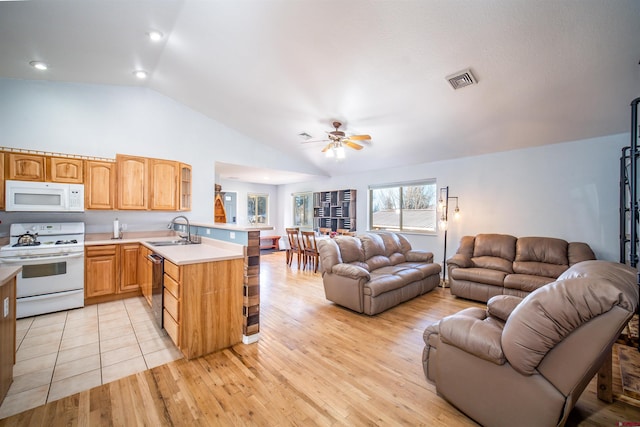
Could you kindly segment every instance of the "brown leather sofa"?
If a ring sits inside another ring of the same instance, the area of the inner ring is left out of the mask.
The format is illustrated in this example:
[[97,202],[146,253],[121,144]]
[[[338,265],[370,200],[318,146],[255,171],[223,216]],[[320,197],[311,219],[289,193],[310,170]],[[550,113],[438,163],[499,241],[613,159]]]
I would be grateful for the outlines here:
[[462,238],[456,254],[446,261],[451,293],[459,297],[485,302],[495,295],[511,295],[523,297],[544,285],[554,281],[571,266],[582,261],[595,259],[594,253],[586,243],[576,242],[569,243],[562,239],[543,237],[517,237],[501,234],[479,234],[475,236],[466,236]]
[[[638,287],[636,283],[636,270],[621,264],[605,261],[586,261],[569,268],[554,282],[536,290],[525,298],[503,295],[490,298],[486,309],[468,308],[427,327],[424,333],[423,369],[428,381],[435,382],[436,392],[482,426],[562,426],[584,389],[605,362],[610,370],[612,345],[636,310],[638,303]],[[610,381],[604,389],[612,387]]]
[[374,315],[432,290],[439,284],[441,268],[439,264],[433,264],[433,253],[413,249],[407,239],[402,235],[390,232],[364,233],[357,236],[341,236],[318,240],[317,244],[320,255],[320,270],[322,275],[326,298],[340,305],[360,313]]

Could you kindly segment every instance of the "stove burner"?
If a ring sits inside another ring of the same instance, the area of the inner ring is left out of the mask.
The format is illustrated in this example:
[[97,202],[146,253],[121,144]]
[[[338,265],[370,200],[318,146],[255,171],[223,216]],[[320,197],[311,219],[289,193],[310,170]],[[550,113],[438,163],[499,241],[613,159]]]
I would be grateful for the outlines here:
[[76,244],[78,243],[76,239],[71,239],[73,240],[59,240],[55,242],[55,245],[72,244]]
[[27,242],[17,243],[11,246],[14,247],[23,247],[36,246],[40,245],[41,242],[37,241],[33,241],[31,242]]

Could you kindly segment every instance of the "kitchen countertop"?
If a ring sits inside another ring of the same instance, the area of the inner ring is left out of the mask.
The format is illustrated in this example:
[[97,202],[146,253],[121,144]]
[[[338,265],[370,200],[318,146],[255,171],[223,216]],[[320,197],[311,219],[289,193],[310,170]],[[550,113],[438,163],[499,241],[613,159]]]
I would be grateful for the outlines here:
[[179,239],[175,232],[146,232],[125,234],[125,237],[121,239],[111,239],[108,233],[103,233],[89,234],[85,235],[85,246],[112,244],[139,243],[143,245],[177,265],[181,265],[220,261],[243,258],[244,256],[244,249],[243,245],[232,243],[201,237],[201,244],[165,246],[155,246],[147,242]]
[[0,286],[2,286],[9,282],[10,280],[22,270],[22,266],[13,266],[9,267],[0,267]]

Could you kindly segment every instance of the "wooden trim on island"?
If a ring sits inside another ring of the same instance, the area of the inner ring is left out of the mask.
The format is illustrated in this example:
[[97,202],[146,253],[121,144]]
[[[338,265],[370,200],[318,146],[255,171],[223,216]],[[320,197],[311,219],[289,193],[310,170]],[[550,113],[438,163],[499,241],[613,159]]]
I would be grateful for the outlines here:
[[260,308],[260,231],[249,231],[247,246],[245,246],[243,288],[243,342],[247,343],[255,341],[260,330],[260,318],[259,314]]

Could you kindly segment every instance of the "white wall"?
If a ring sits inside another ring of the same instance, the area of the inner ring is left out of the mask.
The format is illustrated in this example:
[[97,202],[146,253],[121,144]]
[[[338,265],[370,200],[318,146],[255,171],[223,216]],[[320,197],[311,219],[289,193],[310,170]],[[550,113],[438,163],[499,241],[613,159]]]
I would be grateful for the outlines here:
[[[352,188],[357,190],[357,230],[368,230],[368,185],[435,178],[439,187],[449,186],[449,196],[458,196],[461,218],[459,222],[450,221],[448,235],[447,258],[454,254],[461,236],[482,233],[505,233],[517,236],[546,236],[590,243],[598,258],[617,261],[619,257],[618,238],[619,157],[623,146],[628,145],[629,133],[605,137],[459,159],[423,164],[354,175],[345,175],[311,183],[282,186],[279,190],[281,199],[291,204],[291,193],[301,191],[316,191]],[[437,262],[443,259],[444,236],[440,231],[437,236],[407,235],[414,247],[433,251]],[[291,223],[291,213],[285,209],[284,225]]]
[[[278,234],[292,223],[292,192],[352,189],[358,190],[357,213],[357,229],[362,232],[368,228],[367,190],[369,185],[432,178],[437,179],[438,187],[450,186],[450,196],[458,196],[462,216],[461,222],[450,224],[447,257],[454,253],[461,235],[491,232],[507,233],[519,236],[550,236],[589,243],[601,259],[618,260],[618,162],[621,148],[629,143],[629,133],[606,137],[460,159],[422,164],[277,187],[228,181],[222,182],[223,191],[238,191],[238,216],[246,218],[246,193],[251,192],[267,192],[270,196],[270,216]],[[113,158],[118,153],[180,160],[193,165],[193,211],[187,215],[193,220],[211,222],[213,218],[213,204],[216,161],[277,169],[301,163],[282,153],[260,144],[182,105],[151,90],[139,88],[0,79],[0,146]],[[151,230],[161,228],[176,214],[171,212],[151,213],[111,211],[107,212],[88,212],[65,218],[85,221],[89,232],[110,231],[110,223],[116,216],[132,230]],[[443,258],[443,237],[441,233],[435,236],[411,235],[410,240],[415,247],[434,251],[437,261]],[[0,232],[5,232],[11,222],[41,219],[33,215],[0,213]]]

